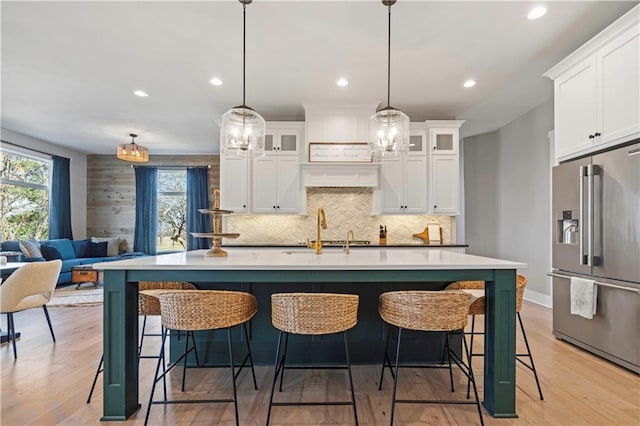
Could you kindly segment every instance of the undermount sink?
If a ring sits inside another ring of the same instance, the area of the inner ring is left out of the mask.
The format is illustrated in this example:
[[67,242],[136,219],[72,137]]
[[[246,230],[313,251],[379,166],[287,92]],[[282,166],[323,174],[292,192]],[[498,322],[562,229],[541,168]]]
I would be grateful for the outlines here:
[[[316,254],[313,248],[306,248],[302,249],[293,249],[282,251],[283,254],[291,255],[292,254],[309,254],[316,255]],[[319,255],[326,254],[344,254],[344,253],[341,247],[328,247],[324,246],[323,249],[323,253]]]

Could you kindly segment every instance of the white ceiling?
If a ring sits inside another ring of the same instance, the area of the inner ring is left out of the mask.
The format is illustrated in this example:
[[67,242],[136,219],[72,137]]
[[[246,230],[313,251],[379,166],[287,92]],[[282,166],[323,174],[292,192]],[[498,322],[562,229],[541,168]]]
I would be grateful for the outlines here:
[[[147,146],[152,154],[209,154],[219,152],[219,130],[216,122],[227,109],[242,103],[242,7],[237,0],[198,2],[1,2],[2,68],[2,127],[87,153],[114,154],[116,144],[130,141],[128,133],[139,133],[138,143]],[[546,2],[549,13],[537,21],[527,21],[526,14],[538,2],[438,2],[401,0],[392,7],[391,104],[407,113],[413,121],[441,118],[466,119],[462,135],[480,134],[499,128],[552,96],[552,82],[540,75],[639,2],[635,1],[594,1]],[[283,119],[304,120],[303,103],[342,105],[375,102],[386,103],[387,11],[380,1],[300,1],[278,2],[257,0],[247,7],[247,51],[246,102],[269,120]],[[471,76],[479,82],[473,89],[463,89],[462,83]],[[336,87],[335,80],[344,76],[351,82],[347,88]],[[208,82],[215,75],[225,83],[217,88]],[[142,99],[132,94],[138,88],[151,94]]]

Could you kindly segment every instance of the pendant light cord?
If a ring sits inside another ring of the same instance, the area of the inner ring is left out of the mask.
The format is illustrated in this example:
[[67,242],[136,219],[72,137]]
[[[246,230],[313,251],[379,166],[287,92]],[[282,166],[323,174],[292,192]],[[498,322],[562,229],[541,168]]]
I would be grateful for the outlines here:
[[242,103],[243,107],[246,106],[245,95],[245,90],[246,92],[245,86],[246,74],[245,67],[246,45],[246,4],[243,3],[243,101]]
[[391,34],[391,4],[389,4],[388,9],[388,85],[387,108],[391,107],[390,106],[390,64]]

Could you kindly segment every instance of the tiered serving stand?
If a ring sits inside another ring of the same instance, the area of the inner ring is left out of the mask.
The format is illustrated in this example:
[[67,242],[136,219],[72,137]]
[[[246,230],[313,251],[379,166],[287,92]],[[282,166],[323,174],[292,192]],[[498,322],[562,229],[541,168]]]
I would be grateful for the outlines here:
[[221,209],[220,206],[220,190],[216,189],[214,192],[215,200],[213,209],[201,209],[197,210],[202,214],[206,214],[212,217],[212,223],[213,233],[202,233],[192,232],[191,235],[197,238],[210,238],[213,242],[213,247],[205,253],[205,256],[210,257],[223,257],[228,256],[227,252],[221,249],[222,238],[230,238],[234,239],[239,237],[240,233],[226,233],[222,232],[222,216],[232,214],[233,211]]

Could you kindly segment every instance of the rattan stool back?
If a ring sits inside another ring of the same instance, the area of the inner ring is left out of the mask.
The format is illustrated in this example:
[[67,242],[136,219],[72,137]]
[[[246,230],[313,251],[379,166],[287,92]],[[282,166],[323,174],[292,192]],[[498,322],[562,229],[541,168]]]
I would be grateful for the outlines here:
[[462,329],[466,326],[468,319],[468,312],[471,301],[471,295],[463,292],[421,291],[394,291],[381,294],[379,298],[379,313],[383,320],[392,325],[406,329],[426,331],[452,331]]
[[139,282],[138,287],[139,292],[138,307],[139,315],[158,316],[160,315],[160,302],[154,293],[148,290],[195,290],[196,286],[187,282]]
[[216,290],[186,290],[174,291],[169,290],[157,294],[160,302],[162,324],[166,329],[189,331],[228,328],[244,323],[253,317],[257,311],[257,305],[256,298],[251,294],[245,292]]
[[[459,281],[449,284],[446,288],[446,290],[485,289],[485,285],[484,281]],[[516,312],[520,312],[522,306],[524,291],[528,280],[525,276],[517,274],[516,277]],[[469,312],[470,315],[483,315],[485,311],[485,297],[480,297],[472,302]]]
[[277,329],[291,334],[314,335],[331,334],[346,331],[356,326],[359,296],[347,294],[319,293],[280,293],[271,295],[272,309],[272,324]]

